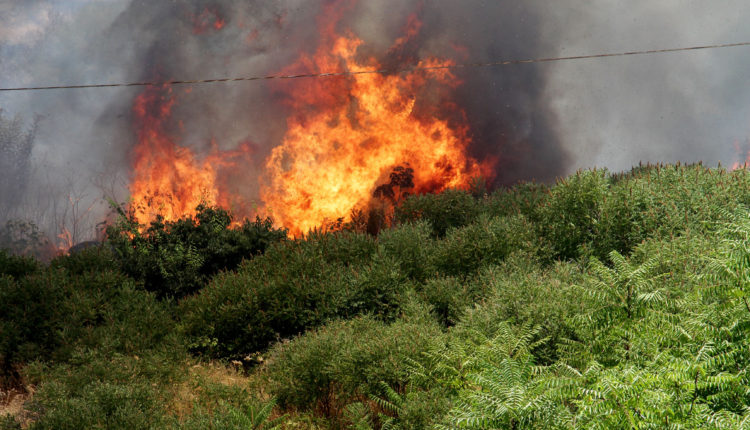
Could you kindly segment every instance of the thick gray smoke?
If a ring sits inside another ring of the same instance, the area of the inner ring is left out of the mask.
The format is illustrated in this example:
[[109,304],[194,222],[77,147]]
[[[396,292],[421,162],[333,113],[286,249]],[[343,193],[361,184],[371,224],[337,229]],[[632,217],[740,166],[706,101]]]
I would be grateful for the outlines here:
[[[573,170],[594,165],[620,170],[642,161],[732,162],[737,155],[733,143],[746,144],[750,114],[742,73],[750,59],[750,50],[738,48],[728,50],[456,70],[463,83],[456,91],[455,101],[466,113],[473,139],[471,152],[476,158],[497,157],[497,185],[532,179],[548,181]],[[219,77],[274,74],[295,61],[302,52],[313,52],[319,43],[317,18],[329,0],[230,1],[208,0],[70,0],[0,1],[0,87]],[[616,2],[487,0],[435,1],[411,0],[361,0],[341,19],[340,30],[350,29],[366,42],[362,50],[394,68],[432,55],[462,63],[696,45],[750,40],[742,1],[709,2],[675,0]],[[141,89],[92,89],[0,94],[0,107],[10,116],[18,114],[31,123],[36,114],[39,118],[25,205],[18,205],[15,215],[36,218],[51,232],[76,216],[55,214],[72,201],[79,201],[78,217],[85,208],[90,225],[102,218],[107,209],[100,201],[102,194],[123,201],[134,142],[132,104]],[[266,155],[284,134],[288,112],[274,88],[261,81],[173,88],[178,100],[169,129],[185,145],[197,150],[206,149],[212,139],[225,150],[250,141],[256,150],[247,178],[256,176]],[[397,55],[387,52],[413,12],[423,23],[418,36]],[[249,198],[257,197],[258,184],[249,181],[240,185]]]

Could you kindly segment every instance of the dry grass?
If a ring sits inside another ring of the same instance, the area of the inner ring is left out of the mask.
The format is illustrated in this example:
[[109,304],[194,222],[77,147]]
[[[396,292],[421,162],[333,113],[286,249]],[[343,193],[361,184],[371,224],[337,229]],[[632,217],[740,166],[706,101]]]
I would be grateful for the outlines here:
[[192,414],[197,403],[210,412],[215,404],[216,400],[214,390],[225,388],[244,390],[257,393],[256,387],[258,378],[254,374],[246,375],[241,369],[233,365],[228,366],[222,363],[213,361],[200,363],[186,363],[187,378],[173,388],[173,399],[169,409],[169,413],[181,421]]
[[33,387],[26,387],[26,390],[11,389],[9,390],[0,390],[0,417],[10,415],[22,424],[22,428],[27,428],[31,422],[31,416],[25,408],[26,403],[31,399],[34,393]]

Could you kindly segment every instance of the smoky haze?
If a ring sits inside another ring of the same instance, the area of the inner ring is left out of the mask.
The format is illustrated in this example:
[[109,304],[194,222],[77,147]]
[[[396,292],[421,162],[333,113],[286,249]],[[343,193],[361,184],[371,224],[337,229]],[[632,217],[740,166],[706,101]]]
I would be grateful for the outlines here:
[[[558,63],[458,69],[454,72],[462,82],[453,99],[465,112],[472,136],[471,154],[479,159],[497,158],[496,186],[532,179],[548,182],[577,168],[600,166],[623,171],[639,161],[704,161],[711,164],[736,161],[735,141],[743,148],[747,140],[750,115],[742,73],[750,61],[750,50],[741,49]],[[151,1],[88,0],[23,2],[0,0],[0,87],[225,77],[274,74],[295,61],[301,53],[314,51],[318,43],[317,17],[328,0],[233,1],[197,0]],[[653,1],[610,2],[481,0],[442,1],[360,0],[339,23],[340,30],[350,29],[366,43],[361,49],[391,67],[426,57],[448,58],[460,63],[674,47],[750,40],[743,2]],[[33,218],[50,233],[71,222],[88,223],[74,241],[83,239],[108,210],[102,195],[124,202],[135,138],[131,105],[141,89],[90,89],[0,94],[0,105],[7,119],[19,114],[28,130],[38,118],[30,168],[25,176],[12,178],[28,197],[16,203],[8,216]],[[289,113],[274,88],[262,82],[176,86],[172,92],[177,101],[169,128],[180,144],[199,152],[207,150],[212,139],[223,150],[249,141],[255,147],[254,161],[237,186],[251,199],[258,197],[257,178],[266,155],[281,141]],[[399,58],[388,57],[388,48],[402,35],[409,15],[415,13],[424,25]],[[59,213],[73,201],[79,202],[77,215]]]

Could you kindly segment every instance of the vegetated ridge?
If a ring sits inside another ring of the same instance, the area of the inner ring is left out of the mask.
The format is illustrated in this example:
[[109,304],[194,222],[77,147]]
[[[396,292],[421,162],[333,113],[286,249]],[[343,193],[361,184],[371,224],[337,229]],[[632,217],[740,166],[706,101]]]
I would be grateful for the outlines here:
[[690,165],[648,165],[618,175],[602,170],[581,171],[551,186],[527,183],[488,194],[482,187],[408,197],[396,207],[389,227],[368,235],[367,226],[353,222],[291,240],[268,219],[234,225],[230,214],[220,208],[199,207],[197,217],[167,222],[158,219],[143,229],[124,211],[103,245],[58,258],[46,266],[32,259],[0,252],[0,365],[2,428],[65,429],[99,428],[250,429],[333,429],[750,428],[750,394],[747,370],[750,363],[750,173]]

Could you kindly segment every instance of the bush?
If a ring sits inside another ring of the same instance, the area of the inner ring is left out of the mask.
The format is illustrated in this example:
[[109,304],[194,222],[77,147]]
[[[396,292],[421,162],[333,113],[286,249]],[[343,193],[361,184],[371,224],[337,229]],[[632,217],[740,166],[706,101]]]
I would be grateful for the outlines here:
[[435,237],[443,237],[450,227],[459,227],[464,226],[472,222],[478,214],[479,207],[474,197],[466,191],[455,189],[450,189],[438,194],[411,195],[395,210],[395,220],[400,223],[422,220],[428,221],[432,226]]
[[501,267],[490,267],[482,271],[474,283],[481,286],[486,297],[482,302],[473,307],[468,308],[461,319],[453,330],[454,335],[474,331],[489,337],[493,336],[498,324],[508,322],[513,324],[539,328],[538,336],[542,338],[546,337],[550,340],[534,352],[537,363],[552,363],[557,357],[556,346],[574,333],[569,318],[585,311],[580,291],[575,286],[583,280],[583,275],[575,264],[558,263],[550,268],[541,270],[531,265],[525,266],[514,261]]
[[66,302],[65,292],[61,285],[47,275],[39,275],[16,280],[8,276],[0,276],[0,301],[3,305],[3,311],[0,315],[0,379],[0,385],[17,382],[19,377],[18,368],[21,364],[39,357],[46,357],[62,343],[58,335],[68,314],[64,308]]
[[215,356],[241,359],[248,354],[265,349],[274,341],[299,334],[308,328],[317,326],[336,315],[346,297],[342,289],[346,283],[347,270],[342,264],[325,264],[321,262],[319,248],[298,242],[289,242],[273,246],[262,256],[246,262],[234,273],[223,273],[215,277],[211,283],[198,294],[181,302],[181,313],[183,317],[183,331],[191,337],[193,351]]
[[551,244],[552,259],[569,260],[579,258],[582,248],[588,247],[594,238],[596,226],[600,217],[600,206],[608,192],[609,182],[606,170],[594,170],[590,171],[580,171],[552,187],[551,194],[540,211],[540,234]]
[[377,243],[380,250],[380,254],[393,260],[393,264],[407,277],[418,282],[423,282],[435,272],[431,264],[431,256],[435,243],[430,236],[432,228],[426,221],[416,221],[418,222],[404,224],[382,231],[378,237]]
[[480,213],[484,213],[492,217],[498,216],[502,217],[518,215],[522,215],[533,222],[537,222],[539,218],[539,210],[549,196],[549,187],[543,184],[532,183],[521,183],[507,189],[502,189],[494,192],[480,201]]
[[[181,305],[184,332],[192,339],[191,346],[194,351],[214,356],[241,359],[249,354],[266,349],[274,341],[294,336],[320,325],[333,318],[354,316],[364,313],[369,313],[390,321],[398,314],[403,302],[404,292],[413,284],[399,268],[399,263],[385,251],[392,245],[384,246],[364,264],[364,257],[370,253],[371,243],[361,235],[335,233],[315,236],[305,241],[288,242],[272,246],[264,255],[243,264],[236,273],[222,273],[196,296],[186,299]],[[341,249],[358,249],[363,253],[354,259],[334,247],[341,245]]]
[[80,275],[89,272],[93,272],[110,271],[118,267],[118,261],[113,251],[109,246],[102,245],[87,248],[74,253],[57,257],[50,262],[50,267],[54,269],[63,269],[72,275]]
[[40,419],[31,426],[32,429],[69,430],[99,428],[116,429],[157,428],[163,426],[163,409],[153,393],[154,389],[148,383],[130,384],[90,383],[80,397],[73,397],[62,387],[45,386],[44,390],[38,394],[37,406],[41,408],[44,404],[44,412]]
[[18,279],[35,272],[41,267],[37,260],[31,257],[18,256],[9,254],[6,250],[0,249],[0,276],[6,275],[16,279]]
[[107,230],[108,242],[116,252],[122,271],[142,282],[147,290],[155,292],[160,297],[180,298],[199,290],[213,275],[223,270],[231,270],[237,267],[243,259],[250,258],[263,252],[269,245],[286,238],[286,230],[273,228],[272,220],[258,218],[253,222],[246,220],[240,227],[232,227],[232,216],[223,209],[201,205],[197,207],[195,217],[190,217],[171,222],[165,222],[160,218],[154,221],[143,231],[134,219],[122,213],[119,222]]
[[391,320],[398,314],[405,297],[405,293],[411,284],[404,274],[399,269],[398,264],[395,259],[378,254],[371,265],[359,267],[352,270],[346,280],[343,302],[335,314],[340,317],[350,317],[366,313],[372,314],[383,320]]
[[456,276],[471,276],[481,267],[502,262],[509,255],[514,252],[524,251],[528,254],[534,252],[534,239],[532,227],[523,216],[518,216],[502,218],[496,217],[491,219],[482,214],[477,221],[467,226],[460,228],[450,229],[444,240],[437,242],[434,254],[434,263],[437,269],[444,274]]
[[441,324],[445,327],[453,326],[461,319],[466,309],[472,306],[478,301],[486,297],[490,290],[486,283],[475,280],[460,279],[455,277],[448,277],[446,278],[434,278],[427,281],[421,288],[419,294],[422,299],[432,307],[433,312]]
[[132,353],[125,355],[108,351],[79,347],[71,356],[68,362],[54,365],[32,364],[26,371],[28,380],[38,387],[29,408],[31,413],[37,416],[32,429],[67,429],[100,428],[125,429],[140,428],[165,428],[165,408],[171,387],[182,378],[183,372],[174,351],[139,350],[137,355]]
[[292,406],[306,410],[314,409],[329,416],[339,415],[346,404],[355,401],[365,394],[378,394],[381,381],[393,387],[403,387],[407,381],[410,360],[419,360],[422,354],[441,338],[440,328],[425,310],[416,305],[404,318],[388,324],[368,316],[363,316],[347,321],[337,321],[285,343],[277,345],[269,352],[268,367],[269,388],[278,398],[281,405],[287,407]]
[[68,359],[77,347],[104,349],[120,353],[130,353],[162,343],[172,330],[173,325],[169,312],[149,294],[136,289],[131,280],[116,272],[92,272],[71,276],[66,271],[50,269],[16,281],[8,277],[0,277],[0,301],[8,308],[0,316],[0,363],[3,378],[10,381],[18,379],[18,367],[33,360],[47,360],[62,361]]
[[300,246],[310,248],[309,252],[317,253],[324,262],[330,264],[340,264],[347,267],[360,265],[368,263],[377,249],[377,245],[375,240],[371,235],[349,231],[334,231],[332,232],[314,232],[307,236]]

